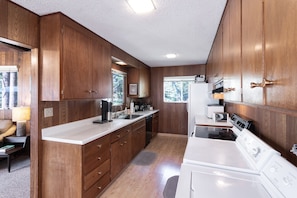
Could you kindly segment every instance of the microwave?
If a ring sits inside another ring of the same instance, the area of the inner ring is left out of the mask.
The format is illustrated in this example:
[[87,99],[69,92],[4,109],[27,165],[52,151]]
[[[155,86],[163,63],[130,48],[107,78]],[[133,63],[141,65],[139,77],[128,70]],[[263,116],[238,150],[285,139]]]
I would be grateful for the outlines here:
[[211,119],[213,119],[213,114],[216,112],[224,112],[224,106],[220,105],[216,105],[218,104],[214,105],[207,105],[206,110],[206,116]]
[[225,122],[229,121],[229,114],[225,112],[214,112],[213,115],[213,120],[216,122]]

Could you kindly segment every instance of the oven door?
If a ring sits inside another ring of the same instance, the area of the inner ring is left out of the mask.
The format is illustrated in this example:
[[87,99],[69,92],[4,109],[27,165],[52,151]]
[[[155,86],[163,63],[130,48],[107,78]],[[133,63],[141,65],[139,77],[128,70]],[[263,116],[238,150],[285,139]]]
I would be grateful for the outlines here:
[[192,135],[192,137],[206,138],[215,139],[227,140],[231,141],[235,141],[236,137],[237,137],[235,133],[232,130],[232,128],[224,127],[203,126],[202,126],[195,126],[194,131],[194,132]]

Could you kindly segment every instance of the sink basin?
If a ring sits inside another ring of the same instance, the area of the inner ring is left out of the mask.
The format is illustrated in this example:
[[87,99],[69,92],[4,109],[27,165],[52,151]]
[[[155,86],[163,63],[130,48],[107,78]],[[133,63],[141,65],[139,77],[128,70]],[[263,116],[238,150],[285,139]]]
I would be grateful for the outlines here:
[[117,118],[122,119],[134,119],[139,117],[143,115],[132,114],[130,115],[121,115]]

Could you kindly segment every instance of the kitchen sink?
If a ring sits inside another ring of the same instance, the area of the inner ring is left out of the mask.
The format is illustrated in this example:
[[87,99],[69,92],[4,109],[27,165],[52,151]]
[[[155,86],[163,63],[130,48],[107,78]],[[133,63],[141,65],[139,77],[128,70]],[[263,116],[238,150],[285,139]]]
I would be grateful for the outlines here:
[[120,119],[134,119],[139,117],[143,115],[131,114],[132,115],[123,114],[125,115],[121,115],[117,118]]

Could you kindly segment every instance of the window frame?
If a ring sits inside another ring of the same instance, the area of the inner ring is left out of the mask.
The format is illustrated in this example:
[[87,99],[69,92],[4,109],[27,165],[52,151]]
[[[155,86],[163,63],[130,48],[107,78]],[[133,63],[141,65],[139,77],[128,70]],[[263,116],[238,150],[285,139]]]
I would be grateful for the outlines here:
[[[113,106],[121,106],[125,105],[126,101],[126,89],[127,85],[126,87],[127,83],[127,73],[116,69],[112,69],[112,96]],[[115,103],[114,100],[114,81],[113,83],[114,79],[113,81],[114,74],[118,75],[122,75],[123,77],[123,103]]]
[[[188,99],[187,97],[187,100],[173,101],[166,101],[166,95],[165,82],[174,82],[172,81],[181,82],[187,82],[188,84],[196,82],[195,81],[195,77],[194,75],[192,76],[164,76],[163,79],[163,102],[166,103],[170,103],[174,104],[174,103],[178,104],[182,104],[187,103]],[[179,98],[183,98],[182,96],[185,90],[184,90],[182,86],[182,90],[181,97]]]
[[[1,65],[0,68],[1,77],[0,96],[1,97],[0,104],[0,109],[10,109],[17,106],[18,104],[18,98],[19,90],[18,86],[19,76],[18,67],[15,65]],[[9,73],[9,86],[6,87],[4,86],[3,75],[2,73]],[[3,106],[3,101],[4,97],[3,96],[3,91],[5,96],[6,93],[8,93],[8,106]],[[14,75],[10,73],[16,73],[15,76],[16,82],[12,82],[11,76],[12,78],[13,76]],[[11,83],[16,83],[15,85]],[[5,90],[3,89],[6,88]]]

